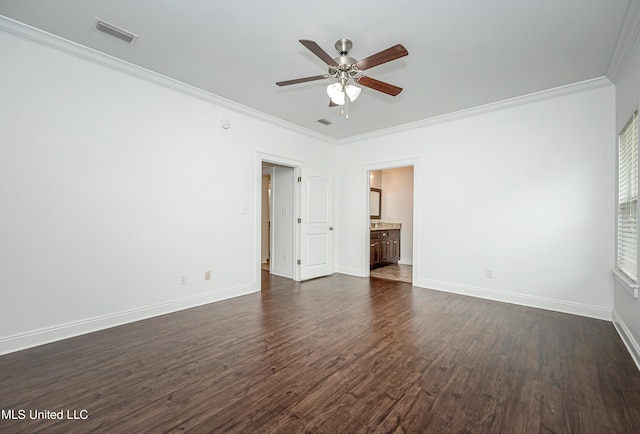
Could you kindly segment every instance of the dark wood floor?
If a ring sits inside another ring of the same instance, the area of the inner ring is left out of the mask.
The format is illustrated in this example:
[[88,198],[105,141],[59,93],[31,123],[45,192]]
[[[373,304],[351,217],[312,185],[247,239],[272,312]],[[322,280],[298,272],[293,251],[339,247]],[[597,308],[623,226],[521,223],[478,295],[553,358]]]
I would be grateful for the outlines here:
[[[163,432],[308,433],[637,433],[640,428],[640,373],[609,322],[421,289],[405,283],[336,275],[299,284],[264,273],[262,293],[236,298],[0,357],[0,410],[26,410],[25,420],[0,420],[1,433],[159,433]],[[88,411],[87,420],[29,420],[29,410],[70,411]]]

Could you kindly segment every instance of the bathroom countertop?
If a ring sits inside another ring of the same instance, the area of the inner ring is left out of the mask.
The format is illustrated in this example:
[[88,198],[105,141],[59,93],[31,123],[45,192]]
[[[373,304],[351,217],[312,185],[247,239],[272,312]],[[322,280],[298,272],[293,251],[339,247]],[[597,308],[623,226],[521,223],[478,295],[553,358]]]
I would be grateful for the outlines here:
[[384,230],[397,229],[401,229],[403,224],[399,223],[377,222],[379,223],[370,223],[370,229],[371,231]]

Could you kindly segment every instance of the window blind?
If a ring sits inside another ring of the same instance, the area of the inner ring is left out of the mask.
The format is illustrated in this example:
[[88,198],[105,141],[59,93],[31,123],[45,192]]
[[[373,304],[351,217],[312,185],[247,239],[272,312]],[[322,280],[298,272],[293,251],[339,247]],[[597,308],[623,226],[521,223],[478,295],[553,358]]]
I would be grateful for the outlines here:
[[637,223],[638,189],[638,116],[637,109],[620,132],[618,139],[618,210],[617,233],[617,267],[625,274],[635,282],[637,282],[638,266],[638,227]]

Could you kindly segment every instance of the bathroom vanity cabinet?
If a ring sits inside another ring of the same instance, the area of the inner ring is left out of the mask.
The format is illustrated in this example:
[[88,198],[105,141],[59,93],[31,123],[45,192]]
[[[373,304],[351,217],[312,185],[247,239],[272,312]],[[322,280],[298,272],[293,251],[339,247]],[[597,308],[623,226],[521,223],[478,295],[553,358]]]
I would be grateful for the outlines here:
[[370,269],[390,264],[397,264],[400,258],[400,229],[370,229]]

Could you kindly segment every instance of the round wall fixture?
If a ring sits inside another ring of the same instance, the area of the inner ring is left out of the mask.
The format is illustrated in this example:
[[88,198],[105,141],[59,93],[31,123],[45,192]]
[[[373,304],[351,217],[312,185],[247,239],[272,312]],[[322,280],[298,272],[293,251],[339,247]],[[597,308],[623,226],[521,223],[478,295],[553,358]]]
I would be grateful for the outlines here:
[[220,124],[223,129],[229,129],[230,127],[230,121],[227,119],[224,118],[220,120]]

